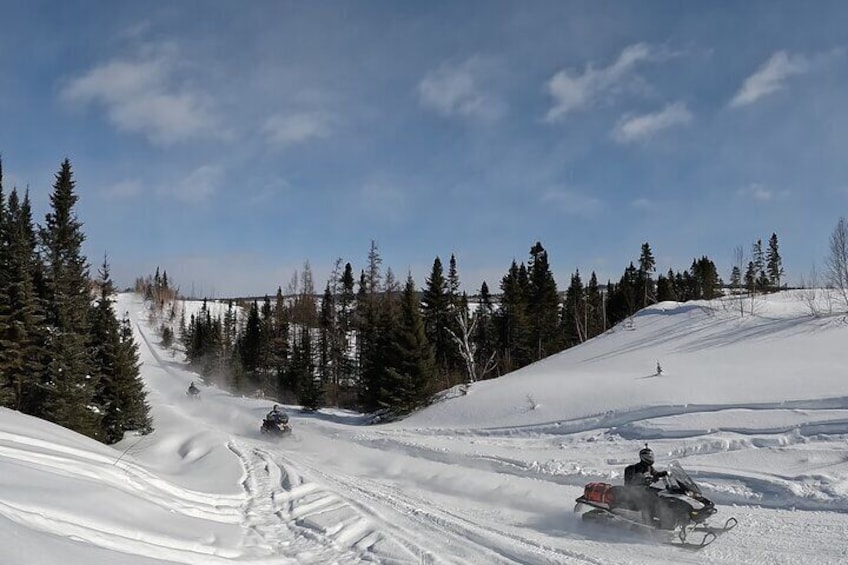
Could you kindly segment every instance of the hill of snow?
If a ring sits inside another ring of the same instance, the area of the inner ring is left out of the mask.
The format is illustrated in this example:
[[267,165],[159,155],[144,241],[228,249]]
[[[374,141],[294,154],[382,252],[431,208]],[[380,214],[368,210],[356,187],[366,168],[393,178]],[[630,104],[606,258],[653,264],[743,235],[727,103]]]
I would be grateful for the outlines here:
[[[159,344],[142,303],[135,295],[120,295],[118,309],[133,318],[157,431],[108,447],[42,421],[0,408],[0,541],[4,563],[41,564],[263,563],[512,564],[848,563],[848,512],[848,386],[844,351],[848,330],[844,317],[812,318],[798,295],[783,293],[758,300],[753,315],[730,302],[658,304],[589,342],[499,379],[472,384],[467,390],[397,423],[365,427],[361,415],[331,409],[306,415],[289,406],[295,433],[281,442],[268,442],[257,428],[271,401],[234,397],[214,387],[204,387],[199,402],[187,399],[185,389],[196,376]],[[737,516],[741,525],[698,553],[664,545],[644,536],[585,524],[573,513],[573,502],[588,480],[617,481],[645,441],[656,451],[658,467],[678,459],[719,506],[719,517]]]

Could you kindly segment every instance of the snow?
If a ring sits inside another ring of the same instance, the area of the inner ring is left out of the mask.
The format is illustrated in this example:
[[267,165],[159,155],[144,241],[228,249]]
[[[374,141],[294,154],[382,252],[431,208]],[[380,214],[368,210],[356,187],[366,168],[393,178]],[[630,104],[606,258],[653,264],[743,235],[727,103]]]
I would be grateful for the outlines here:
[[[832,564],[848,562],[848,387],[844,351],[848,330],[844,317],[811,317],[799,297],[785,292],[761,299],[741,317],[737,303],[658,304],[593,340],[507,376],[449,392],[438,403],[400,422],[367,427],[364,416],[334,409],[308,415],[288,406],[294,433],[272,442],[257,431],[272,401],[235,397],[205,384],[198,402],[184,395],[189,382],[201,380],[160,345],[138,296],[121,294],[117,311],[128,311],[133,320],[156,429],[151,435],[127,437],[116,446],[105,446],[54,425],[0,408],[0,544],[3,563],[40,565],[68,563],[142,565],[157,563],[342,564],[596,564]],[[616,482],[645,441],[655,450],[658,467],[678,459],[720,508],[716,520],[736,515],[741,525],[698,553],[664,545],[643,535],[582,522],[572,509],[586,481]]]

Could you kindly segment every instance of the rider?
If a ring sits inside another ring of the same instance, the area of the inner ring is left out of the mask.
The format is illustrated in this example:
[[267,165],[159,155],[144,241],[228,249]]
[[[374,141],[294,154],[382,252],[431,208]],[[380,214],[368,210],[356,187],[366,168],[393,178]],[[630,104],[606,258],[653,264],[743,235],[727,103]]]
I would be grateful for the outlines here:
[[274,423],[278,425],[286,425],[289,419],[287,414],[279,409],[279,407],[276,403],[266,417],[266,420]]
[[190,395],[196,395],[200,392],[193,381],[192,381],[188,389],[187,393]]
[[656,489],[650,488],[651,484],[668,475],[667,471],[656,471],[653,466],[654,460],[653,452],[646,443],[644,448],[639,451],[640,462],[625,467],[625,484],[630,492],[630,500],[637,505],[642,512],[644,521],[651,524],[657,515],[657,506],[658,498]]
[[647,487],[661,478],[667,476],[667,471],[656,471],[653,466],[654,462],[654,456],[653,452],[646,443],[644,448],[639,451],[640,462],[630,465],[625,468],[625,485],[630,486],[638,486]]

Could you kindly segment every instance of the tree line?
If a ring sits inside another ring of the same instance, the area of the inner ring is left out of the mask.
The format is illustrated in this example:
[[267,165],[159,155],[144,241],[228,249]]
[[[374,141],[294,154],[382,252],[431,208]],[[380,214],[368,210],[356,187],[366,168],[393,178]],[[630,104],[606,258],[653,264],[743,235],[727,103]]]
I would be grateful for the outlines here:
[[152,424],[140,375],[138,350],[128,318],[118,319],[113,307],[114,290],[106,257],[92,281],[88,261],[81,251],[85,236],[75,211],[77,196],[70,162],[66,159],[55,176],[49,211],[40,227],[34,224],[28,189],[22,197],[15,188],[5,197],[0,161],[0,405],[53,422],[106,443],[118,442],[127,431],[150,432]]
[[[167,318],[174,323],[162,325],[163,341],[171,342],[173,325],[189,360],[208,378],[241,393],[258,392],[315,409],[328,405],[401,415],[425,404],[434,393],[461,384],[503,375],[597,336],[647,306],[660,301],[708,300],[722,296],[724,284],[713,261],[706,256],[693,260],[690,269],[656,275],[656,261],[649,243],[643,243],[637,265],[631,262],[618,281],[600,285],[594,271],[585,285],[578,269],[573,273],[568,288],[561,293],[552,273],[546,248],[538,241],[530,248],[527,262],[513,261],[494,295],[485,281],[471,298],[462,290],[455,255],[451,255],[446,270],[439,256],[420,290],[410,274],[400,283],[390,267],[384,271],[377,244],[372,242],[366,265],[356,278],[352,265],[338,260],[322,293],[316,292],[308,262],[283,293],[280,287],[273,298],[228,301],[224,312],[215,314],[205,300],[198,314],[178,316],[172,305]],[[779,289],[782,270],[776,235],[772,236],[767,269],[764,261],[762,281],[750,290],[764,292]],[[175,293],[158,271],[155,276],[137,280],[137,289],[151,297]],[[152,300],[164,308],[165,300]]]

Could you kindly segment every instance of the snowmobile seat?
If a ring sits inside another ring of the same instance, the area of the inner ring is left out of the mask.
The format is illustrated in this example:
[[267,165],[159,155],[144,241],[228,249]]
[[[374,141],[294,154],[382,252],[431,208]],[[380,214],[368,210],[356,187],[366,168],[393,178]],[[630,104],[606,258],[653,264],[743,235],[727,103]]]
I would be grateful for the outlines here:
[[614,488],[612,485],[606,483],[596,482],[592,482],[585,485],[583,498],[591,502],[602,504],[609,506],[613,504],[614,500],[613,494]]

